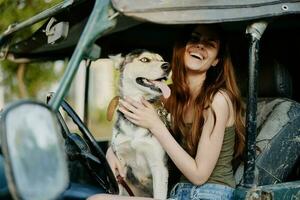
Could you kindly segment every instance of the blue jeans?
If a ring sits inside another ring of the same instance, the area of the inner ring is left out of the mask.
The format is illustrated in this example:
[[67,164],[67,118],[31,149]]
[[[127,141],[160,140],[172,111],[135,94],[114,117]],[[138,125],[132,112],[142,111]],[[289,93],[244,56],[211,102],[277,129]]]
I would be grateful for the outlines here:
[[169,200],[229,200],[233,199],[233,196],[234,188],[227,186],[219,184],[207,183],[200,186],[196,186],[191,183],[177,183],[173,188],[170,193],[170,197]]

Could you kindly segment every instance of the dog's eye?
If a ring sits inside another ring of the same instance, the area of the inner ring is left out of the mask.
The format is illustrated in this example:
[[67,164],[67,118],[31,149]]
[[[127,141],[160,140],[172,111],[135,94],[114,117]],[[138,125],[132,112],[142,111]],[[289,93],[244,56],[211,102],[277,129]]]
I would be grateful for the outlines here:
[[145,57],[144,57],[140,59],[140,61],[145,63],[150,62],[150,59]]

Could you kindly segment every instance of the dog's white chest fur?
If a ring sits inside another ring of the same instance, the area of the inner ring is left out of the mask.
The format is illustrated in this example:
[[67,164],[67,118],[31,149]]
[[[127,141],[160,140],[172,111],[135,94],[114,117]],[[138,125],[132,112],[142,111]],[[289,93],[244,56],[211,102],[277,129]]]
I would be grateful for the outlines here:
[[[166,156],[163,149],[155,137],[146,129],[132,125],[129,121],[123,118],[123,116],[118,116],[123,120],[117,120],[117,123],[113,130],[112,146],[126,171],[126,180],[136,196],[146,196],[151,197],[156,196],[155,198],[161,199],[165,198],[167,185],[168,174],[166,166]],[[160,185],[155,186],[154,180]],[[155,191],[154,187],[161,188]],[[152,176],[157,173],[156,177]],[[118,115],[122,115],[119,112]],[[155,194],[157,191],[159,194]]]

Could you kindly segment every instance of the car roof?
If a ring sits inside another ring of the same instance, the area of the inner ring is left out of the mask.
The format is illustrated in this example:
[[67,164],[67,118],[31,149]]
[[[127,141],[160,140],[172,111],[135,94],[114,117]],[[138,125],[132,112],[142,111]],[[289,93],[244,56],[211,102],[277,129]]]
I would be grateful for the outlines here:
[[299,1],[291,0],[290,1],[284,0],[242,0],[244,1],[236,0],[209,0],[211,1],[187,0],[142,0],[135,1],[129,0],[112,0],[113,7],[123,15],[128,16],[142,20],[163,24],[179,24],[202,23],[215,23],[235,21],[251,20],[261,18],[280,16],[293,13],[299,13],[300,6]]
[[[206,23],[220,23],[228,29],[233,29],[244,32],[249,20],[260,19],[268,20],[278,16],[289,16],[300,13],[300,2],[294,0],[286,1],[256,0],[246,0],[242,1],[234,0],[213,0],[209,1],[173,0],[139,0],[135,1],[129,0],[111,0],[111,4],[117,17],[117,25],[112,29],[107,31],[103,37],[97,39],[96,44],[101,46],[101,56],[122,52],[126,52],[136,48],[146,48],[150,50],[156,50],[164,55],[165,49],[171,49],[174,40],[182,28],[183,24]],[[54,60],[66,58],[71,56],[95,3],[93,0],[68,0],[33,17],[15,26],[9,31],[0,36],[0,45],[6,44],[5,53],[1,54],[12,56],[14,61],[19,62],[44,59],[47,60]],[[48,44],[45,32],[48,22],[54,17],[58,22],[65,21],[69,22],[69,31],[68,35],[65,39],[53,44]],[[47,19],[42,26],[29,37],[21,39],[14,40],[14,34],[23,30],[26,25],[33,25],[28,22],[32,22],[39,17],[45,19]],[[291,24],[299,26],[299,15],[295,15],[287,20]]]

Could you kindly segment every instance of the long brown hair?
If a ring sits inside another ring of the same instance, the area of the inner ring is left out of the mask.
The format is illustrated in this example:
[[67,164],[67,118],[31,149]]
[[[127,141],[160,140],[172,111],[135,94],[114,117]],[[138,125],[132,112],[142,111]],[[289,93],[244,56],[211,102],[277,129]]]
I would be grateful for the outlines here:
[[[187,104],[191,101],[191,97],[186,75],[187,71],[184,62],[185,47],[192,32],[196,26],[195,25],[186,27],[175,45],[173,49],[172,66],[172,91],[171,95],[166,102],[166,107],[172,116],[172,131],[175,138],[179,139],[185,143],[183,146],[191,156],[195,156],[204,123],[203,111],[210,107],[211,108],[212,101],[215,94],[219,91],[226,91],[233,104],[235,119],[235,129],[236,134],[235,145],[235,157],[236,157],[242,154],[245,144],[245,132],[244,123],[242,115],[244,112],[244,108],[236,81],[229,51],[224,35],[225,35],[222,29],[216,25],[206,25],[216,32],[219,38],[220,44],[218,55],[219,62],[216,67],[210,67],[206,74],[206,78],[200,91],[200,92],[196,98],[194,104],[195,112],[191,130],[188,134],[185,130],[185,122],[184,117],[187,110]],[[215,114],[213,110],[214,117],[215,119]]]

